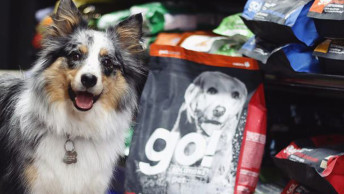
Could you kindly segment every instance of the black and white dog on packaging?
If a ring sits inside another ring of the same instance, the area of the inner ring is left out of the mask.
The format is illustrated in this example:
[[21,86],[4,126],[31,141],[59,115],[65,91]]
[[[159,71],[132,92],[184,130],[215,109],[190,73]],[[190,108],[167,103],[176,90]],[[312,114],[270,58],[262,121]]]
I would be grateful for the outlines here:
[[97,194],[105,193],[109,186],[114,167],[119,157],[124,151],[124,133],[128,129],[137,105],[138,94],[146,75],[147,69],[142,63],[143,49],[141,45],[142,29],[142,14],[134,15],[103,32],[89,29],[77,8],[71,0],[61,0],[60,4],[53,17],[53,23],[47,30],[43,40],[43,48],[37,61],[32,69],[29,78],[4,76],[0,78],[0,192],[12,194],[22,193],[29,194]]

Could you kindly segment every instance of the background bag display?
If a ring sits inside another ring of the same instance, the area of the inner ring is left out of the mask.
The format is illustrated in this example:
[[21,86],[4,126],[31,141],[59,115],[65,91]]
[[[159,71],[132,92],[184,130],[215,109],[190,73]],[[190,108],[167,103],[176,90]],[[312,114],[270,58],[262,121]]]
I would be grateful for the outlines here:
[[149,194],[178,193],[253,193],[258,180],[258,176],[266,138],[266,113],[261,74],[256,61],[252,59],[239,57],[231,57],[191,51],[178,46],[160,45],[152,44],[150,51],[150,71],[140,102],[140,106],[130,151],[126,165],[126,175],[125,188],[127,193],[145,193]]
[[172,2],[152,2],[133,6],[128,10],[115,11],[115,12],[107,14],[101,17],[97,23],[97,27],[100,29],[105,29],[110,26],[112,26],[130,15],[141,13],[143,16],[143,30],[146,35],[152,35],[160,32],[167,31],[184,31],[200,29],[211,29],[216,26],[219,25],[222,19],[225,15],[215,12],[209,12],[209,10],[200,10],[192,4],[183,2],[176,3]]
[[242,13],[243,20],[249,29],[256,35],[265,40],[272,42],[272,43],[283,44],[295,42],[302,42],[309,46],[314,45],[319,38],[313,19],[306,16],[312,3],[312,0],[248,0],[245,6],[243,14]]

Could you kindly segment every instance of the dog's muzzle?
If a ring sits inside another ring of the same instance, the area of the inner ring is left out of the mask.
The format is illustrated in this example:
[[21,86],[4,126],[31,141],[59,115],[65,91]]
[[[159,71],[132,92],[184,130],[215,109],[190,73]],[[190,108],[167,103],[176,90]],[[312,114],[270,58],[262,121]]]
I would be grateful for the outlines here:
[[220,117],[224,115],[226,111],[226,108],[222,106],[216,106],[214,110],[213,111],[213,116],[216,117]]

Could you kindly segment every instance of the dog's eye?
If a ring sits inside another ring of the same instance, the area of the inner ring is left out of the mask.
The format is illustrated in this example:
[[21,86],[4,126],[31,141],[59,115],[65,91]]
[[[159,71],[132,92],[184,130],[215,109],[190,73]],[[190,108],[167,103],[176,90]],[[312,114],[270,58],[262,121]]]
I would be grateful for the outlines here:
[[106,75],[110,75],[113,71],[115,67],[111,59],[106,58],[101,61],[103,62],[101,62],[104,68],[104,72]]
[[81,54],[77,53],[78,52],[73,52],[70,56],[71,60],[75,61],[79,61],[81,58]]
[[103,65],[107,68],[112,68],[113,66],[113,64],[111,60],[109,59],[104,59],[102,62]]
[[240,93],[238,91],[234,91],[233,93],[232,91],[232,98],[237,99],[240,97]]
[[217,94],[218,92],[218,90],[216,88],[212,87],[210,87],[207,91],[207,93],[212,94]]

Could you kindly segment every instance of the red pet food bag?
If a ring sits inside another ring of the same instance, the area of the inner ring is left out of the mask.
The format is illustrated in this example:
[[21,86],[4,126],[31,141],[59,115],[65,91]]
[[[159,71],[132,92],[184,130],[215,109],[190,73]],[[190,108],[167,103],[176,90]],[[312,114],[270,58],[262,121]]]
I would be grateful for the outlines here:
[[274,159],[277,166],[283,171],[292,179],[305,186],[320,193],[336,193],[343,194],[344,192],[344,136],[340,135],[328,135],[324,136],[320,136],[307,139],[298,140],[293,142],[287,147],[278,153]]
[[312,191],[304,186],[300,184],[296,181],[294,180],[290,180],[289,182],[283,190],[281,194],[320,194],[320,193],[313,191]]
[[262,80],[257,61],[249,58],[237,57],[231,57],[191,51],[178,46],[152,44],[150,51],[150,72],[140,100],[140,105],[136,125],[128,158],[126,164],[126,174],[125,189],[128,194],[135,194],[142,193],[146,194],[181,193],[186,194],[219,193],[253,193],[257,183],[266,137],[266,112]]

